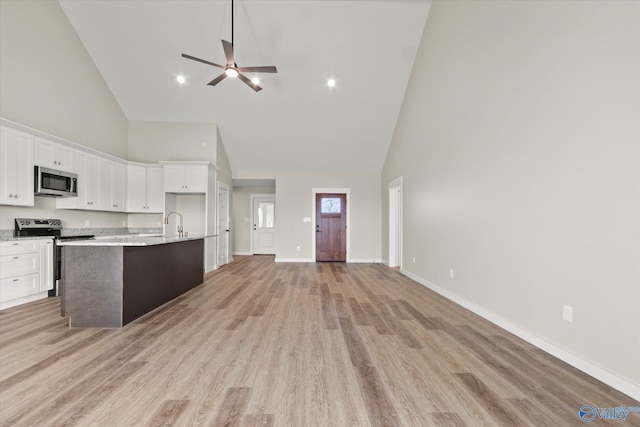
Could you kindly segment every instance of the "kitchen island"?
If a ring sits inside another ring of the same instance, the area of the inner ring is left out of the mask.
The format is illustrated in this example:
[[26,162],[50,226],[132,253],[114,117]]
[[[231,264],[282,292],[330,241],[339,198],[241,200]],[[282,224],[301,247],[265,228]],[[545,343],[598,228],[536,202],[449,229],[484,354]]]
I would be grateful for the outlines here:
[[69,317],[69,327],[121,327],[203,283],[204,271],[204,240],[206,236],[181,237],[175,236],[134,236],[62,242],[62,257],[60,290],[62,298],[62,316]]

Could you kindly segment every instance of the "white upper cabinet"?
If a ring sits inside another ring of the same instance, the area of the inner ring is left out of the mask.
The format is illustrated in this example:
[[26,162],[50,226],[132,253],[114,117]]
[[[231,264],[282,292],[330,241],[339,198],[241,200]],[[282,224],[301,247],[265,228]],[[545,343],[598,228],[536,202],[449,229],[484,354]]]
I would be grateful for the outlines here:
[[75,151],[72,147],[44,139],[40,137],[35,137],[35,165],[42,166],[57,170],[74,172],[74,153]]
[[163,177],[164,191],[168,193],[206,193],[207,187],[207,179],[208,165],[203,163],[197,164],[169,164],[163,162]]
[[160,165],[146,166],[147,172],[147,212],[163,213],[164,205],[164,198],[163,183],[162,168]]
[[143,165],[129,164],[127,167],[127,212],[136,213],[163,213],[163,208],[162,167],[154,165]]
[[78,196],[74,197],[56,198],[56,208],[62,209],[103,210],[101,204],[102,200],[101,195],[101,157],[97,155],[82,151],[76,150],[74,158],[75,170],[78,176]]
[[100,210],[121,212],[125,212],[125,190],[126,174],[125,165],[118,162],[103,158],[100,167],[100,201],[99,206]]
[[34,206],[34,136],[26,133],[2,126],[0,126],[0,204],[8,205],[27,206]]

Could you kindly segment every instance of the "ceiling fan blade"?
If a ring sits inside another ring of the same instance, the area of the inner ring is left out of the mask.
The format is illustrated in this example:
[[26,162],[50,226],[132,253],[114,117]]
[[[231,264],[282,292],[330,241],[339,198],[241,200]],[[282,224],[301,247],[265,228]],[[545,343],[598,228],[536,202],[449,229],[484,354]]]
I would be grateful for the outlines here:
[[217,77],[213,80],[206,85],[209,85],[214,86],[227,77],[226,73],[223,73]]
[[238,70],[242,72],[250,72],[269,73],[277,73],[277,68],[274,66],[252,66],[250,67],[238,67]]
[[205,60],[186,54],[184,54],[183,52],[182,57],[196,61],[210,65],[223,69],[226,67],[213,63],[209,61]]
[[241,80],[249,86],[255,91],[257,92],[261,90],[262,90],[262,88],[254,83],[249,79],[245,76],[241,74],[238,74],[238,78]]
[[222,39],[222,43],[225,54],[227,61],[227,65],[233,66],[235,65],[234,60],[233,45],[230,43]]

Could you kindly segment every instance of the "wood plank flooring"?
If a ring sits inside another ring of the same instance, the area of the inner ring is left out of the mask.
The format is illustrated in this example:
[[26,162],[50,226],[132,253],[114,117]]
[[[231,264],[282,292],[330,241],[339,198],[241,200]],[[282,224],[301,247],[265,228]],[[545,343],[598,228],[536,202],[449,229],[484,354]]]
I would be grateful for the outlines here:
[[[275,263],[272,256],[236,257],[235,262],[207,275],[204,284],[121,329],[70,329],[59,315],[59,298],[52,298],[0,311],[0,426],[333,426],[581,426],[578,409],[587,403],[599,407],[640,406],[638,402],[584,374],[436,294],[385,266],[341,263],[305,264]],[[624,425],[640,427],[640,413],[630,413]]]

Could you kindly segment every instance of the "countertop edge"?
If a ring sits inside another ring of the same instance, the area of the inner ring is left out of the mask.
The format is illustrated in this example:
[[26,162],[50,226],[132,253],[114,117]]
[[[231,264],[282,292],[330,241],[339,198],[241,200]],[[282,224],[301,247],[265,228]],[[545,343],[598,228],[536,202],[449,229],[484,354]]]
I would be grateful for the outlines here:
[[88,240],[81,240],[61,241],[57,242],[59,246],[150,246],[164,244],[177,243],[187,241],[198,240],[208,238],[216,237],[219,235],[215,234],[216,235],[197,235],[185,237],[171,236],[142,236],[120,237],[108,238],[102,237],[98,239]]

